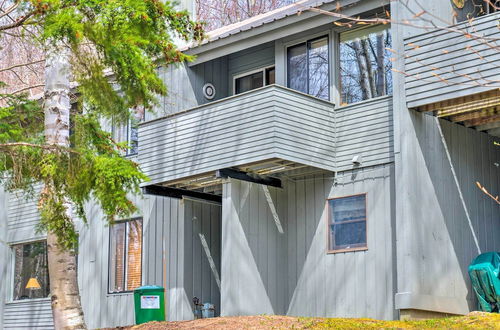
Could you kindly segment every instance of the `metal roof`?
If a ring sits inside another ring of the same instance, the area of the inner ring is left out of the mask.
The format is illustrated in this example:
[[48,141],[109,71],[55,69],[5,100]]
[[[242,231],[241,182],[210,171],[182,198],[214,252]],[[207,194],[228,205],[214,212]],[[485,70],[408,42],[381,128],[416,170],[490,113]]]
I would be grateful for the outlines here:
[[193,45],[189,48],[194,48],[201,45],[216,41],[216,40],[223,39],[241,32],[247,31],[260,26],[271,23],[307,10],[311,8],[318,7],[327,3],[334,2],[334,0],[300,0],[292,4],[255,16],[236,23],[225,26],[212,31],[207,32],[207,37],[201,44]]

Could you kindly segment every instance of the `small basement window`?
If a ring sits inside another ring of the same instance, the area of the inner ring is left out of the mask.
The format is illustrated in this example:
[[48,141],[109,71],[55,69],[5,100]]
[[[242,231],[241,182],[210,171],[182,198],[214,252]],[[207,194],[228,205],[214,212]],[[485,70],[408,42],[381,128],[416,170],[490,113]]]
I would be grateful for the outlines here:
[[234,77],[234,95],[238,94],[275,83],[275,67],[273,66],[246,73]]
[[13,245],[14,263],[13,299],[17,300],[41,298],[45,298],[49,296],[50,291],[48,270],[47,247],[45,240],[33,243]]
[[328,252],[339,252],[355,250],[363,250],[367,248],[366,215],[366,194],[357,195],[328,199],[328,212],[329,216],[328,225]]
[[118,222],[110,227],[110,240],[109,263],[109,292],[114,293],[131,291],[140,286],[142,279],[142,219],[139,218],[130,220]]

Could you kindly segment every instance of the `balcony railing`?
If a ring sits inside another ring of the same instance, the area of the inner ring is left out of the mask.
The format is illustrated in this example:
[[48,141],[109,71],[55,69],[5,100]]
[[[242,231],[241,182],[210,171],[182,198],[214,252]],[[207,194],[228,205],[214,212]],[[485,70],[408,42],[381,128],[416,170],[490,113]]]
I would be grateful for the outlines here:
[[258,174],[268,174],[306,167],[312,167],[325,170],[334,170],[333,104],[280,86],[271,85],[141,124],[139,130],[139,160],[142,169],[152,180],[146,184],[163,184],[190,188],[213,184],[213,172],[220,169],[234,168]]

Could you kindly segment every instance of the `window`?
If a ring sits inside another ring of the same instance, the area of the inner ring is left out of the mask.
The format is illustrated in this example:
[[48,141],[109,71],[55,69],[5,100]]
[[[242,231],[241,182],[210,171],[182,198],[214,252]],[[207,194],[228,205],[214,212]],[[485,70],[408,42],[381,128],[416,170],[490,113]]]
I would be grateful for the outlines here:
[[329,252],[337,252],[341,251],[366,249],[367,245],[366,228],[366,194],[357,195],[331,199],[328,200],[329,223],[328,228],[329,235],[328,248]]
[[341,104],[343,105],[361,101],[380,96],[392,94],[392,63],[390,60],[391,54],[389,50],[392,43],[390,31],[386,26],[371,26],[373,27],[354,30],[340,34],[340,80]]
[[264,68],[254,72],[241,75],[234,77],[234,95],[239,94],[245,92],[261,87],[275,83],[275,66],[272,67]]
[[120,142],[127,142],[128,148],[125,154],[127,156],[136,155],[138,151],[138,127],[140,122],[144,121],[145,116],[145,112],[143,108],[132,110],[132,117],[127,122],[127,123],[122,125],[113,123],[113,130],[112,134],[115,141]]
[[142,219],[133,219],[128,221],[118,222],[110,227],[110,241],[109,264],[109,293],[131,291],[140,286],[142,278]]
[[48,297],[50,292],[48,271],[47,248],[45,240],[44,241],[22,244],[13,246],[14,262],[14,281],[13,299],[17,300],[39,298],[44,298]]
[[322,37],[317,39],[312,40],[296,45],[292,46],[287,49],[287,87],[309,94],[316,97],[329,100],[329,60],[328,37]]

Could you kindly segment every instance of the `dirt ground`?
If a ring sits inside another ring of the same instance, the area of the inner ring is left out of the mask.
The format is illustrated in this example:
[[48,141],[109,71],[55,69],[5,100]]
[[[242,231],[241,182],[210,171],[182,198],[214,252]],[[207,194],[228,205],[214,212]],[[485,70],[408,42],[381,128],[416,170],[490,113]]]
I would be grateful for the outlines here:
[[436,319],[421,321],[383,321],[368,319],[326,318],[301,318],[285,316],[269,316],[265,315],[255,316],[222,317],[189,321],[165,322],[151,322],[144,324],[135,326],[116,328],[126,330],[175,329],[385,329],[389,328],[394,329],[403,329],[407,328],[420,329],[500,329],[500,314],[496,314],[477,312],[473,312],[466,316],[441,319]]

